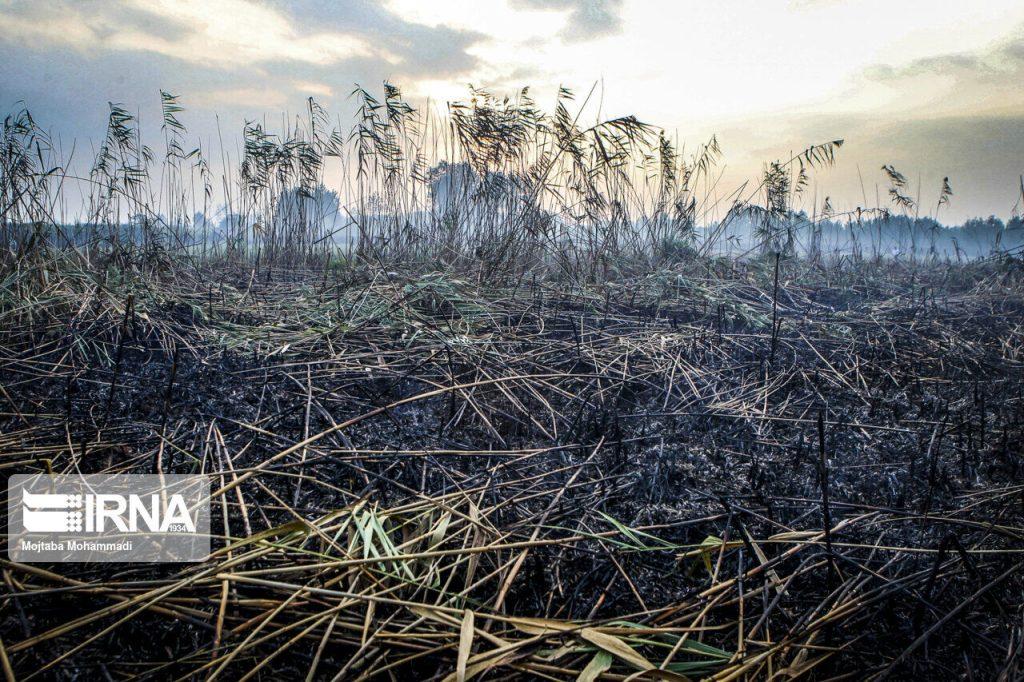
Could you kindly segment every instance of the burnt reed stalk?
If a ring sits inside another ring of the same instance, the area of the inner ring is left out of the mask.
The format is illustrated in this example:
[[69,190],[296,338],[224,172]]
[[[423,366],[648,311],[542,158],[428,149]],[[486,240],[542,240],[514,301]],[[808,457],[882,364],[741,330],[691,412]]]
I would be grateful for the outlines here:
[[[161,448],[155,451],[152,466],[153,473],[157,473],[163,471],[161,459],[163,451],[162,444],[166,438],[167,430],[167,425],[170,415],[175,381],[179,367],[180,345],[175,343],[173,349],[167,384],[163,400],[160,432]],[[170,459],[169,465],[173,465],[173,450]]]
[[104,413],[103,424],[109,420],[122,367],[125,345],[127,341],[129,325],[130,320],[134,303],[134,296],[130,294],[126,297],[123,318],[118,333],[118,341],[116,349],[113,369]]
[[818,464],[821,495],[821,508],[824,537],[829,568],[829,576],[830,586],[839,585],[839,572],[836,565],[832,542],[832,513],[829,492],[829,473],[826,440],[825,408],[819,408],[817,418],[817,428],[819,448],[819,460]]

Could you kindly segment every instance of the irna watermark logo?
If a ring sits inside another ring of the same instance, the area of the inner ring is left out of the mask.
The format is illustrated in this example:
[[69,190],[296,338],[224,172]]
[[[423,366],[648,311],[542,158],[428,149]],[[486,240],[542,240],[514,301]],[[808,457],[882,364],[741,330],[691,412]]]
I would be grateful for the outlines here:
[[186,475],[36,475],[12,475],[8,485],[8,554],[11,560],[22,562],[185,562],[202,560],[209,554],[209,483],[207,477]]

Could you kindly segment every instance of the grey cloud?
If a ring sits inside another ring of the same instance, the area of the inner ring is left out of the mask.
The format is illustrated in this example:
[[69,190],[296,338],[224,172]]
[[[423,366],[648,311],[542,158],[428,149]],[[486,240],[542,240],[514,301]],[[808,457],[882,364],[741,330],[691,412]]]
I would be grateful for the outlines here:
[[271,0],[268,4],[292,19],[296,25],[320,31],[329,30],[354,33],[400,58],[401,63],[391,69],[402,75],[452,76],[467,73],[478,65],[478,59],[467,52],[468,48],[487,37],[479,33],[442,26],[431,27],[406,21],[378,4],[364,0],[352,0],[340,3],[329,0]]
[[[51,21],[54,16],[66,16],[75,17],[78,24],[89,31],[97,42],[97,47],[102,46],[102,41],[120,31],[132,31],[154,35],[172,41],[181,38],[193,30],[187,23],[165,16],[158,15],[145,9],[125,4],[98,0],[52,0],[48,3],[17,1],[0,6],[0,16],[5,15],[43,25]],[[6,35],[0,30],[0,39],[17,40],[20,36]]]
[[[119,29],[129,29],[153,35],[158,35],[168,40],[175,40],[183,37],[193,30],[189,23],[164,16],[160,16],[141,8],[127,6],[115,7],[113,3],[89,2],[84,5],[98,11],[105,12],[116,24],[104,28],[100,38],[110,34]],[[66,11],[75,6],[81,11],[82,4],[67,3],[63,8],[56,10],[48,7],[48,11]]]
[[[994,53],[997,60],[1001,61],[1005,64],[1010,64],[1019,68],[1024,67],[1024,38],[1018,37],[999,46]],[[1020,26],[1017,32],[1024,30],[1024,26]]]
[[[298,41],[307,36],[335,32],[354,35],[396,57],[394,62],[372,56],[352,56],[324,65],[279,58],[259,62],[213,65],[147,50],[143,39],[138,49],[104,49],[104,38],[119,31],[138,33],[173,42],[197,29],[121,2],[62,0],[56,11],[87,30],[85,40],[34,40],[2,29],[3,16],[44,26],[55,5],[30,2],[0,3],[0,90],[0,107],[6,113],[22,100],[42,124],[60,132],[66,140],[79,139],[78,156],[90,154],[80,146],[102,137],[106,121],[108,100],[123,103],[134,112],[139,106],[144,126],[159,121],[159,88],[179,94],[187,111],[183,119],[193,131],[207,139],[216,136],[215,110],[221,117],[226,134],[244,119],[280,114],[281,110],[303,111],[305,97],[313,93],[325,106],[346,116],[347,97],[356,81],[372,88],[386,78],[401,86],[422,77],[456,77],[474,70],[478,61],[466,50],[484,36],[470,32],[411,23],[375,4],[362,1],[340,3],[309,0],[264,3],[288,19]],[[273,93],[273,98],[255,96],[260,93]],[[322,94],[325,86],[333,96]]]
[[512,6],[516,8],[569,11],[565,28],[558,35],[568,42],[579,42],[617,33],[622,29],[621,11],[623,6],[623,0],[513,0]]
[[[406,21],[377,4],[361,0],[339,3],[322,0],[298,0],[294,2],[279,0],[264,0],[263,5],[277,12],[290,21],[296,44],[301,44],[304,39],[334,32],[355,37],[395,58],[388,66],[393,75],[411,77],[428,74],[434,77],[455,76],[468,73],[478,66],[478,59],[467,51],[470,47],[486,37],[477,33],[443,26],[431,27]],[[103,53],[105,40],[120,33],[134,33],[152,37],[164,43],[173,43],[196,32],[197,28],[159,13],[121,2],[56,0],[58,5],[26,2],[0,3],[0,42],[16,43],[28,50],[60,48],[63,41],[59,36],[51,36],[46,44],[2,29],[3,16],[45,26],[54,14],[70,20],[88,36],[87,44],[77,46],[81,52]],[[306,64],[295,65],[290,59],[279,57],[271,61],[302,70]],[[140,40],[139,56],[148,59],[151,51],[144,48],[145,42]],[[336,63],[330,66],[345,68],[345,64]],[[181,54],[182,61],[187,61],[188,54]]]
[[877,65],[867,70],[866,75],[874,80],[887,80],[924,75],[944,75],[966,77],[977,80],[982,79],[995,78],[1024,71],[1024,39],[1016,38],[983,51],[944,54],[915,60],[906,65],[896,66],[885,64]]
[[[42,125],[61,135],[68,146],[77,139],[77,158],[91,154],[87,141],[100,139],[104,134],[108,113],[108,101],[123,103],[143,121],[159,125],[159,88],[181,94],[188,109],[190,94],[200,89],[226,88],[237,82],[237,77],[221,70],[207,69],[159,55],[149,54],[143,59],[131,52],[107,53],[84,55],[71,48],[54,47],[44,52],[22,50],[0,43],[0,61],[12,67],[0,70],[0,109],[5,112],[13,110],[18,102],[22,102]],[[183,118],[188,123],[196,120],[194,113],[189,110]],[[212,127],[202,132],[210,134]]]

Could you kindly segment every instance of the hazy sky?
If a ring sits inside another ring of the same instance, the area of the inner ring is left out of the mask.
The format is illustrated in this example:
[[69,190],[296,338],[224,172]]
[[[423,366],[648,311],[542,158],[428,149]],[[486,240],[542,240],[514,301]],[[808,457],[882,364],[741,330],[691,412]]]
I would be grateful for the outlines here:
[[920,188],[922,207],[933,206],[943,177],[948,175],[956,196],[943,218],[956,221],[968,215],[1008,215],[1020,195],[1019,176],[1024,170],[1024,4],[1019,0],[958,1],[725,0],[694,2],[686,0],[295,0],[0,0],[0,105],[8,112],[22,99],[43,125],[84,147],[103,136],[108,100],[122,102],[156,122],[161,88],[181,95],[189,128],[204,136],[213,135],[215,111],[228,131],[240,129],[242,120],[302,111],[308,95],[347,117],[353,107],[346,99],[355,81],[373,88],[385,78],[401,86],[410,98],[442,100],[464,96],[467,82],[505,92],[530,84],[540,105],[550,103],[559,84],[585,93],[596,83],[605,115],[632,114],[666,129],[692,148],[716,133],[724,151],[723,193],[758,173],[763,162],[829,139],[845,138],[837,167],[814,177],[819,202],[827,193],[837,209],[876,204],[876,191],[885,200],[881,164],[892,163]]

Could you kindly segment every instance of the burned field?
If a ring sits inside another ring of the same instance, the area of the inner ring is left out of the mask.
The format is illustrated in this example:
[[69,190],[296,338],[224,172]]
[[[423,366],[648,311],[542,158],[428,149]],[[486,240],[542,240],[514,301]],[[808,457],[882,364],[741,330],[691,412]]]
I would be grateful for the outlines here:
[[793,258],[732,260],[696,259],[591,285],[548,273],[505,278],[363,267],[255,268],[229,262],[133,277],[114,267],[47,266],[7,278],[0,324],[0,465],[7,471],[204,473],[213,481],[214,552],[202,564],[3,564],[0,628],[5,673],[18,679],[793,679],[1020,679],[1022,668],[1024,496],[1021,446],[1024,427],[1024,283],[1020,261],[1006,257],[962,265],[871,262],[826,264]]

